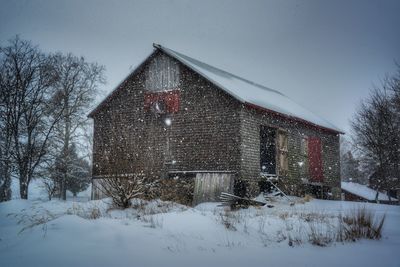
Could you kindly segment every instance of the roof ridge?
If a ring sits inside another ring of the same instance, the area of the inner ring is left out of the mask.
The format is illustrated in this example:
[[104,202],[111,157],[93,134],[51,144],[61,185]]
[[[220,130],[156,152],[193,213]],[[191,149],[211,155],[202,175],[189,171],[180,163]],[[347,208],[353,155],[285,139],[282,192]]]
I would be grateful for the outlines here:
[[[160,45],[161,44],[153,44],[154,48],[158,49],[167,54],[191,68],[196,72],[203,76],[239,100],[244,103],[248,102],[264,108],[265,106],[257,100],[250,100],[236,89],[225,85],[208,74],[204,73],[205,70],[214,74],[212,75],[218,75],[228,80],[236,79],[251,86],[267,92],[273,93],[277,96],[282,97],[291,102],[290,105],[294,105],[303,110],[315,118],[315,119],[309,117],[307,118],[302,117],[295,113],[297,111],[291,110],[283,110],[286,106],[279,106],[279,101],[270,103],[273,107],[266,108],[279,113],[288,115],[288,116],[304,120],[310,123],[340,133],[344,133],[342,131],[327,120],[311,111],[277,90],[269,88],[236,75],[223,70],[181,53]],[[280,107],[277,110],[276,107]]]
[[153,44],[154,47],[163,50],[169,50],[176,54],[177,54],[181,57],[185,58],[189,60],[197,62],[197,64],[200,64],[206,66],[219,72],[221,72],[228,75],[241,80],[245,82],[258,87],[281,95],[287,97],[286,95],[279,91],[265,86],[255,82],[249,80],[224,70],[208,64],[199,60],[186,55],[181,53],[174,50],[158,44]]

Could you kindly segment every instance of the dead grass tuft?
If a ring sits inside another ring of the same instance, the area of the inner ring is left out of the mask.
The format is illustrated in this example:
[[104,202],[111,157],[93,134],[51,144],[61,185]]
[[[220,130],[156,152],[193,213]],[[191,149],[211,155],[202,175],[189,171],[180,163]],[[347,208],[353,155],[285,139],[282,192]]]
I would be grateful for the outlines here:
[[358,239],[364,238],[369,239],[380,239],[382,236],[382,231],[385,220],[386,215],[378,216],[372,211],[364,207],[355,210],[350,214],[348,214],[342,217],[342,221],[343,225],[341,228],[341,235],[339,238],[340,241],[354,241]]

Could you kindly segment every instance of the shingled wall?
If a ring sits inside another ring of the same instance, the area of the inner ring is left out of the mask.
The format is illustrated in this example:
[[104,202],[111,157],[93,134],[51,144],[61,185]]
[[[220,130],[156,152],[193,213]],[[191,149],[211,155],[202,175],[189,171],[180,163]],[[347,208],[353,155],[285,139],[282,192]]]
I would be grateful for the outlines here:
[[[310,177],[304,176],[304,170],[301,169],[308,166],[298,164],[304,160],[301,155],[301,144],[302,138],[313,137],[319,137],[322,142],[322,155],[324,182],[325,187],[337,188],[333,190],[337,192],[340,187],[339,134],[327,132],[313,127],[309,127],[301,123],[283,118],[275,115],[242,105],[240,114],[241,122],[240,132],[241,140],[241,165],[239,177],[250,182],[251,186],[251,195],[257,194],[257,183],[262,177],[260,173],[260,126],[263,125],[286,131],[288,136],[288,174],[280,178],[279,184],[289,193],[299,195],[304,194],[307,180],[310,181]],[[336,192],[335,198],[339,197]]]

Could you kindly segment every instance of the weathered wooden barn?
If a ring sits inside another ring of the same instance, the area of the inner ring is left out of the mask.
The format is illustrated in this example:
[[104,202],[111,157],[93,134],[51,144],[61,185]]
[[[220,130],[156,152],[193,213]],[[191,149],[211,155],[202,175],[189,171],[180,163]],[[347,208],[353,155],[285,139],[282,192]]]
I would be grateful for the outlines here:
[[154,43],[154,51],[88,115],[94,120],[93,167],[93,198],[101,197],[97,188],[99,179],[107,179],[114,175],[125,176],[140,174],[150,179],[157,180],[166,187],[159,193],[171,197],[184,193],[181,187],[188,189],[195,203],[216,200],[221,191],[236,192],[253,196],[259,193],[264,181],[268,179],[277,183],[286,193],[300,195],[308,192],[331,198],[340,198],[339,136],[342,132],[338,128],[299,105],[280,92],[255,83],[202,62]]

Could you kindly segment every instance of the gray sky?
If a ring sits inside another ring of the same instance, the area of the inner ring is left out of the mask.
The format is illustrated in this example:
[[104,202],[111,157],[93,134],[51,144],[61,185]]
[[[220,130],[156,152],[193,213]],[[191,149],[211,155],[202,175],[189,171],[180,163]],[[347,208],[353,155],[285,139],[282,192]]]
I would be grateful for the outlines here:
[[381,78],[395,69],[394,60],[400,61],[400,0],[368,1],[330,1],[326,0],[304,1],[204,1],[177,1],[173,0],[157,1],[56,1],[52,0],[34,1],[11,1],[0,0],[0,44],[5,45],[7,40],[18,34],[25,39],[30,39],[44,50],[49,52],[62,51],[84,56],[91,61],[96,61],[106,66],[108,83],[105,87],[106,92],[110,91],[138,64],[152,51],[152,43],[156,42],[210,64],[280,91],[317,114],[325,118],[344,130],[349,131],[349,121],[361,99],[366,96],[373,83],[379,84]]

